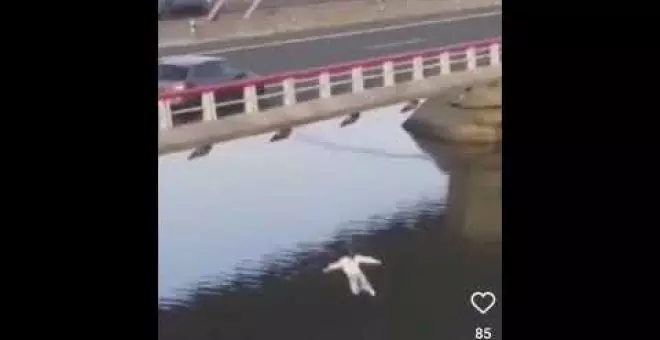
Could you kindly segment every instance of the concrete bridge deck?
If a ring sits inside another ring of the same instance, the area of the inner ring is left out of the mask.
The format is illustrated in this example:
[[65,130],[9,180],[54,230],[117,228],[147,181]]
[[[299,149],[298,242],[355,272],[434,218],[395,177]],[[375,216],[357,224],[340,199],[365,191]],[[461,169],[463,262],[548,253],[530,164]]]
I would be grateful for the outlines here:
[[[309,73],[310,68],[336,68],[337,63],[348,64],[361,59],[379,57],[407,51],[423,51],[467,41],[474,41],[500,34],[501,28],[501,14],[493,13],[483,16],[437,21],[421,25],[407,26],[386,32],[372,31],[370,27],[363,31],[330,32],[329,36],[297,37],[293,35],[288,39],[245,39],[240,42],[216,42],[204,45],[159,49],[159,55],[198,52],[222,55],[260,74],[268,75],[285,73],[294,78],[290,88],[284,78],[266,83],[268,87],[266,94],[255,97],[249,94],[249,84],[244,84],[244,109],[250,112],[236,116],[226,116],[224,111],[236,111],[215,99],[216,113],[210,114],[211,109],[198,107],[193,119],[203,119],[207,121],[176,127],[178,121],[189,121],[190,114],[173,112],[171,119],[176,128],[161,132],[159,139],[159,154],[216,142],[279,130],[283,128],[340,116],[412,99],[434,96],[449,88],[498,78],[501,73],[501,65],[496,73],[480,77],[492,71],[485,70],[483,65],[469,71],[474,75],[460,74],[466,63],[450,56],[450,74],[441,74],[444,80],[434,79],[445,66],[439,67],[429,66],[427,62],[435,63],[433,54],[422,57],[423,70],[417,75],[411,68],[407,71],[401,68],[415,63],[413,59],[408,60],[408,65],[394,64],[392,85],[386,85],[386,65],[358,70],[361,80],[357,81],[354,73],[342,71],[333,73],[328,98],[321,95],[322,79]],[[356,82],[365,89],[358,94],[354,94]],[[477,56],[476,64],[486,61],[482,56]],[[326,45],[331,42],[336,46],[330,50]],[[458,57],[464,59],[466,51],[462,51]],[[433,83],[436,88],[430,89],[427,84]],[[162,128],[168,129],[167,122]]]
[[175,128],[160,135],[158,150],[159,154],[164,154],[196,147],[202,145],[216,143],[264,133],[272,132],[287,128],[346,115],[352,113],[414,99],[432,97],[454,87],[486,82],[500,78],[502,74],[501,65],[497,66],[431,77],[423,80],[399,84],[395,87],[373,88],[357,94],[352,93],[300,103],[292,106],[283,106],[265,111],[228,117],[213,121],[200,122]]

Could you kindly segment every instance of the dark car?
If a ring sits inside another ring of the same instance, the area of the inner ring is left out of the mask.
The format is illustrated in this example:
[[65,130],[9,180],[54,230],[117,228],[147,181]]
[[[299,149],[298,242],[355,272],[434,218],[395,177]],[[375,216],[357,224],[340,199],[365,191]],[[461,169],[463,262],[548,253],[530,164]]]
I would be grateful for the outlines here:
[[[159,93],[176,90],[193,89],[197,87],[203,87],[215,85],[220,85],[232,81],[257,77],[256,73],[234,67],[228,62],[226,58],[213,56],[197,55],[185,55],[181,56],[171,56],[159,58],[158,65],[158,81]],[[201,105],[201,96],[181,96],[183,97],[172,99],[172,109],[192,107]],[[239,88],[231,92],[223,91],[215,93],[216,101],[229,101],[243,98],[243,90]],[[263,85],[257,87],[257,93],[262,94],[264,91]]]

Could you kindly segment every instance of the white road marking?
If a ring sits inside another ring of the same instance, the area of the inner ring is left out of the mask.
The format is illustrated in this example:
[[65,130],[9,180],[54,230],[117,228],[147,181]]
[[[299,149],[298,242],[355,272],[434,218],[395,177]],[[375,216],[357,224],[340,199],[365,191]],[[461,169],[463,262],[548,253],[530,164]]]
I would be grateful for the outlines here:
[[424,41],[425,41],[425,39],[419,38],[414,38],[412,39],[396,41],[388,43],[372,45],[364,47],[364,49],[369,50],[375,50],[392,48],[407,45],[411,45],[420,43]]
[[[238,46],[218,49],[204,50],[197,53],[210,54],[217,54],[236,51],[271,47],[319,40],[332,39],[390,31],[400,30],[413,27],[435,25],[435,24],[448,23],[473,19],[491,17],[501,15],[503,11],[493,11],[484,13],[467,15],[447,18],[422,21],[382,27],[378,27],[362,30],[345,32],[323,35],[269,42],[258,44]],[[180,55],[190,54],[184,53]]]

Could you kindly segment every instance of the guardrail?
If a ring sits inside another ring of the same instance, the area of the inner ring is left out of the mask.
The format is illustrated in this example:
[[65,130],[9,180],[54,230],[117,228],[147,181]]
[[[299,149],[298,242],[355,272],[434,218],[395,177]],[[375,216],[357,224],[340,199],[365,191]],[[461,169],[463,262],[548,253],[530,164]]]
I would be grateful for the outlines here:
[[[501,64],[501,37],[448,46],[345,63],[297,71],[287,72],[245,80],[234,81],[214,86],[206,86],[185,90],[168,92],[160,94],[158,102],[159,114],[159,125],[161,130],[168,130],[196,115],[205,121],[211,121],[230,114],[240,113],[251,114],[277,107],[293,105],[300,102],[360,92],[373,88],[390,87],[402,83],[458,72],[468,72],[477,68],[497,66]],[[188,104],[182,107],[179,103],[183,98]]]

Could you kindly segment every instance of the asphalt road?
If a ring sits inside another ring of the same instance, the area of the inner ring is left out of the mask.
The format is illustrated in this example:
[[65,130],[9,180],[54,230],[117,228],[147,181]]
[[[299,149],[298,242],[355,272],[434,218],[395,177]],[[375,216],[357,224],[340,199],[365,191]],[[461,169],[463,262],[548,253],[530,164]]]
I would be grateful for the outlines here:
[[158,48],[158,56],[188,53],[196,53],[206,50],[234,48],[247,45],[263,44],[268,42],[298,39],[313,36],[319,36],[342,33],[377,29],[383,27],[397,26],[427,21],[434,21],[474,15],[486,14],[496,12],[501,12],[502,6],[491,6],[472,9],[468,9],[443,13],[438,13],[420,16],[381,20],[374,22],[369,22],[347,25],[339,27],[309,29],[295,32],[281,33],[273,36],[243,37],[238,37],[234,39],[225,39],[214,41],[200,42],[193,45],[175,46],[164,46]]
[[[346,31],[314,34],[307,31],[307,36],[278,36],[267,39],[247,39],[243,42],[219,43],[204,46],[201,50],[199,46],[186,48],[168,52],[161,50],[158,55],[166,55],[192,53],[200,53],[224,56],[237,65],[262,74],[320,66],[396,53],[443,46],[474,40],[491,38],[502,34],[501,13],[492,14],[473,14],[454,19],[436,16],[436,19],[427,19],[426,24],[379,31],[377,24],[358,28],[353,31]],[[333,38],[323,37],[328,34],[335,34]],[[406,22],[397,24],[405,26]]]
[[[290,7],[295,7],[315,5],[321,4],[353,1],[355,0],[268,0],[262,2],[257,8],[261,11],[275,10]],[[162,21],[171,20],[179,20],[183,18],[193,18],[206,16],[209,10],[203,9],[196,9],[180,10],[180,9],[168,14],[170,15]],[[219,13],[241,13],[241,14],[245,13],[252,4],[252,0],[233,1],[227,1],[222,7]],[[374,4],[378,2],[376,0],[372,0]],[[400,0],[394,0],[393,2],[402,1]],[[388,1],[385,2],[387,5]]]

